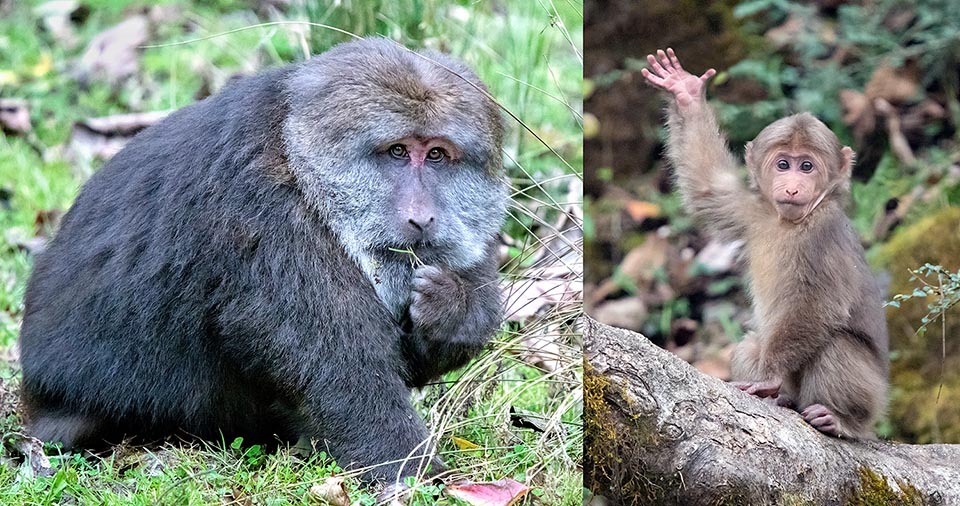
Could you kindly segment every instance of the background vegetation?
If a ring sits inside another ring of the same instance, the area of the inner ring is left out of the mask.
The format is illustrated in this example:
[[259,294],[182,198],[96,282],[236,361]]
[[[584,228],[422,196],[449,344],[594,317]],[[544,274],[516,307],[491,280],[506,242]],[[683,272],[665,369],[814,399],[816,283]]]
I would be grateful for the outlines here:
[[[734,152],[742,154],[743,146],[771,121],[793,112],[809,111],[823,120],[857,153],[850,215],[889,298],[902,293],[887,310],[891,339],[891,386],[889,415],[878,429],[882,436],[908,442],[960,442],[960,310],[956,307],[960,253],[960,98],[960,11],[949,1],[908,2],[899,0],[794,2],[779,0],[757,0],[745,2],[644,2],[642,7],[586,1],[587,29],[585,150],[587,161],[585,187],[588,272],[585,299],[588,311],[602,321],[637,330],[715,376],[728,377],[729,352],[745,331],[750,307],[736,267],[736,246],[708,242],[680,209],[662,153],[663,97],[641,82],[646,53],[672,46],[693,74],[714,66],[719,72],[707,89]],[[931,264],[918,277],[910,271]]]
[[[431,47],[455,54],[474,68],[509,112],[505,162],[516,201],[504,231],[504,290],[511,297],[549,277],[555,281],[547,294],[512,307],[510,321],[479,360],[416,395],[419,407],[440,441],[441,457],[466,478],[478,481],[510,477],[532,488],[524,501],[540,504],[581,504],[581,391],[580,338],[570,321],[576,316],[580,271],[580,202],[583,152],[581,138],[582,6],[569,0],[514,1],[346,0],[339,2],[283,0],[141,2],[136,0],[85,0],[54,2],[0,0],[0,230],[0,429],[5,444],[0,455],[0,504],[297,504],[318,502],[323,494],[317,487],[344,473],[327,454],[304,456],[288,449],[273,453],[232,440],[206,446],[172,443],[149,448],[121,447],[106,455],[63,453],[48,446],[52,468],[38,466],[19,432],[22,421],[16,407],[16,339],[23,310],[23,293],[33,257],[55,231],[57,219],[70,205],[80,186],[128,137],[156,119],[146,113],[176,109],[214,93],[232,76],[303,59],[350,37],[333,29],[288,22],[308,20],[359,35],[383,35],[411,47]],[[431,485],[420,484],[415,504],[462,504]],[[345,484],[352,504],[372,504],[373,496],[350,478]]]

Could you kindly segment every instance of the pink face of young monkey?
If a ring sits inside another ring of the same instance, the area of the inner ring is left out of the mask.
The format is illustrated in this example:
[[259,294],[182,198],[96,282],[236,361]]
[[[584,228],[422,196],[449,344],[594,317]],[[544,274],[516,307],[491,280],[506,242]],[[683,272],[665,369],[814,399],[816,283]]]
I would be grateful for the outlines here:
[[827,187],[829,176],[827,168],[820,158],[809,152],[780,149],[770,153],[764,161],[762,169],[761,190],[766,198],[773,204],[782,220],[796,222],[809,213]]
[[799,223],[809,216],[825,196],[835,188],[847,191],[854,152],[848,147],[841,147],[838,139],[824,124],[808,113],[804,113],[784,118],[765,128],[754,141],[747,144],[747,163],[750,170],[753,186],[769,202],[774,206],[781,220]]

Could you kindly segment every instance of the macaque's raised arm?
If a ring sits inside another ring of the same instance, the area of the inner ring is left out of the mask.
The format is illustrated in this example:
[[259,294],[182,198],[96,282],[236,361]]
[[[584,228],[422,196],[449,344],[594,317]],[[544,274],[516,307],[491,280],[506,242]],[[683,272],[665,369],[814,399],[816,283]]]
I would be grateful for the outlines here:
[[744,216],[749,214],[752,200],[737,175],[738,162],[727,148],[725,139],[720,132],[714,113],[706,102],[704,88],[706,82],[717,72],[711,68],[698,78],[684,70],[672,49],[646,56],[651,69],[642,69],[641,73],[652,85],[670,92],[674,98],[668,109],[668,131],[667,156],[674,168],[677,182],[685,207],[713,233],[725,239],[739,239],[744,233]]

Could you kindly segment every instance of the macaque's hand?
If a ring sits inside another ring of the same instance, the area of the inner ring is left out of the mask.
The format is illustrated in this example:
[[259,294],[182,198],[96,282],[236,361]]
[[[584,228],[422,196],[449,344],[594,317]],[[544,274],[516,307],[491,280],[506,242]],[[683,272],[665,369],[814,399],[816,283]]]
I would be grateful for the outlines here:
[[648,82],[673,94],[678,105],[682,110],[699,105],[704,99],[704,87],[707,81],[717,72],[713,69],[709,69],[701,76],[697,77],[684,70],[672,49],[668,48],[666,53],[662,50],[657,50],[657,56],[647,54],[647,60],[652,70],[642,69],[641,72]]
[[411,320],[416,326],[426,330],[431,337],[442,338],[446,336],[440,334],[453,331],[462,323],[466,310],[466,293],[460,278],[456,273],[430,265],[423,265],[416,269],[413,275],[410,311]]
[[771,380],[756,382],[734,382],[730,384],[735,387],[751,395],[754,395],[761,398],[774,398],[778,397],[782,382],[780,379],[773,379]]

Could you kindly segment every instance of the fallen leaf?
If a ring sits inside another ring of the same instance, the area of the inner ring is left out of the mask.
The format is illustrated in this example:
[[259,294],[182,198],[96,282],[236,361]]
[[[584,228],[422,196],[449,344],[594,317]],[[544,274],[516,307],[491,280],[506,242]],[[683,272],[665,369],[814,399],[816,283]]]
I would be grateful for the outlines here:
[[451,436],[451,439],[456,446],[461,450],[475,450],[480,449],[482,447],[466,439],[454,436]]
[[339,477],[329,477],[321,484],[315,484],[308,490],[311,497],[320,501],[324,504],[331,506],[349,506],[351,503],[343,478]]
[[625,208],[627,212],[634,221],[640,222],[648,218],[660,216],[660,208],[655,204],[649,202],[632,200],[627,202]]
[[527,335],[522,341],[522,350],[520,355],[524,362],[547,372],[555,372],[561,365],[560,359],[564,356],[560,347],[555,340],[561,333],[552,324],[548,324],[534,332]]
[[462,500],[473,506],[510,506],[518,503],[530,490],[527,486],[508,477],[494,482],[480,482],[462,481],[447,485],[445,490],[448,495]]
[[78,63],[78,78],[82,81],[88,81],[94,79],[104,79],[115,85],[125,78],[135,74],[139,70],[138,48],[148,40],[149,23],[145,16],[139,15],[127,19],[119,24],[99,34],[92,39]]
[[899,67],[895,68],[887,65],[881,65],[875,69],[865,87],[865,94],[870,100],[883,99],[894,104],[902,103],[916,96],[920,88],[919,80],[915,75],[915,71],[911,66]]
[[845,124],[852,127],[855,139],[859,145],[867,135],[876,129],[876,113],[873,108],[870,98],[866,95],[854,90],[845,89],[840,91],[839,96],[844,113],[842,119]]
[[510,420],[513,427],[529,429],[539,433],[545,433],[549,427],[549,420],[538,414],[516,409],[512,405],[510,408]]
[[40,477],[48,477],[53,475],[55,471],[51,466],[48,458],[45,454],[43,448],[43,442],[36,438],[19,433],[11,433],[4,436],[4,443],[9,450],[23,458],[25,464],[21,469],[31,476]]
[[91,163],[94,159],[108,160],[123,148],[128,141],[140,131],[160,121],[168,115],[170,111],[157,111],[152,112],[125,114],[95,118],[91,118],[75,123],[71,132],[66,155],[85,175],[89,175]]
[[596,306],[590,311],[590,315],[597,320],[608,325],[635,331],[641,331],[648,315],[646,305],[640,297],[630,296],[603,302]]
[[801,39],[805,32],[807,23],[803,16],[798,14],[791,14],[782,24],[767,31],[764,35],[770,42],[774,48],[779,49],[795,44]]

